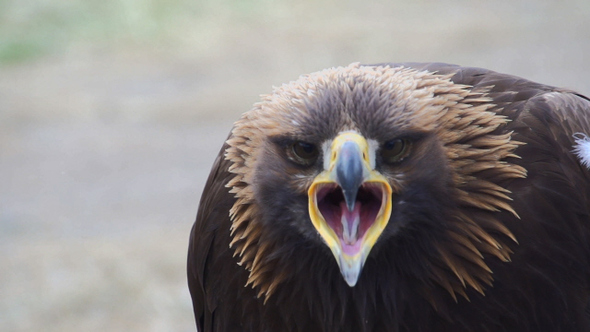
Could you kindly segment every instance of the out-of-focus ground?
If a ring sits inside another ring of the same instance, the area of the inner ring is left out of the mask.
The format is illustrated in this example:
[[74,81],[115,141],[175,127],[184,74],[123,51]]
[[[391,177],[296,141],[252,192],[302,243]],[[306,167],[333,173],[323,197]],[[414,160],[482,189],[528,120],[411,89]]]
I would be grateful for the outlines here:
[[188,237],[209,168],[234,120],[274,86],[296,78],[301,74],[352,62],[373,63],[391,61],[441,61],[488,68],[589,94],[590,4],[587,0],[571,1],[516,0],[508,1],[335,1],[139,0],[0,0],[0,331],[194,331],[191,303],[185,280],[185,260]]

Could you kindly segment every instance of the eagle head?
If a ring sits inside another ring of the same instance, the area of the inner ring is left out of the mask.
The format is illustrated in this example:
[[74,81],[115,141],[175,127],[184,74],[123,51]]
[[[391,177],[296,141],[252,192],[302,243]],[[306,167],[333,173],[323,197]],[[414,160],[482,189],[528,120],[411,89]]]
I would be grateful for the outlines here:
[[306,261],[298,259],[297,250],[314,251],[313,259],[325,259],[325,263],[339,269],[345,283],[352,287],[363,281],[362,268],[372,260],[376,265],[382,260],[410,278],[441,286],[455,298],[455,294],[465,295],[465,288],[470,287],[483,294],[484,285],[491,285],[493,275],[483,256],[494,256],[505,262],[510,259],[509,243],[516,240],[507,227],[494,216],[498,211],[505,210],[518,217],[510,205],[510,192],[503,187],[504,181],[525,176],[525,169],[508,162],[519,144],[499,130],[509,120],[489,110],[494,106],[484,89],[475,90],[452,82],[449,77],[409,68],[352,64],[304,76],[295,81],[276,88],[236,123],[227,142],[226,159],[231,162],[230,172],[234,175],[227,185],[236,198],[232,210],[231,246],[241,265],[249,272],[249,283],[267,298],[284,282],[292,278]]

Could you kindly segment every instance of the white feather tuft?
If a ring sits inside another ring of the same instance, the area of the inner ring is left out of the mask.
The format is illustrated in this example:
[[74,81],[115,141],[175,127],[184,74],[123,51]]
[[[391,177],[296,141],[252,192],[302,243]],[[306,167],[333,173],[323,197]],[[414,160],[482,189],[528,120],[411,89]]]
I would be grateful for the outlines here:
[[573,136],[575,140],[576,144],[573,151],[579,159],[581,164],[590,170],[590,137],[583,133],[575,133]]

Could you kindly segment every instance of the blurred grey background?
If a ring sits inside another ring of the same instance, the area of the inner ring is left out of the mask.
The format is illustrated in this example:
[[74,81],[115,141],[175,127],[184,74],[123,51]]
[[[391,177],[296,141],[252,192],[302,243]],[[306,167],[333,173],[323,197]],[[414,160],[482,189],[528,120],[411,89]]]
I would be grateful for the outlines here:
[[188,237],[208,171],[234,120],[274,86],[295,79],[301,74],[358,61],[368,63],[395,61],[438,61],[489,68],[589,94],[590,1],[512,0],[508,1],[430,0],[400,1],[307,0],[291,1],[249,0],[0,0],[0,331],[194,331],[192,309],[185,279],[185,262]]

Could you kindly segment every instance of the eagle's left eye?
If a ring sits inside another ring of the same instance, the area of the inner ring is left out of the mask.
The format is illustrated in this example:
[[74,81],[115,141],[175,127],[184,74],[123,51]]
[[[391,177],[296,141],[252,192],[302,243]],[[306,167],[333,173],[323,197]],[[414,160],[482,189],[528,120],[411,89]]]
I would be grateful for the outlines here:
[[307,166],[314,164],[319,154],[317,147],[313,144],[299,141],[290,145],[287,150],[287,153],[290,159],[297,163],[302,165]]
[[381,155],[385,163],[392,164],[396,163],[404,159],[409,153],[411,142],[407,139],[394,139],[384,144],[381,149]]

